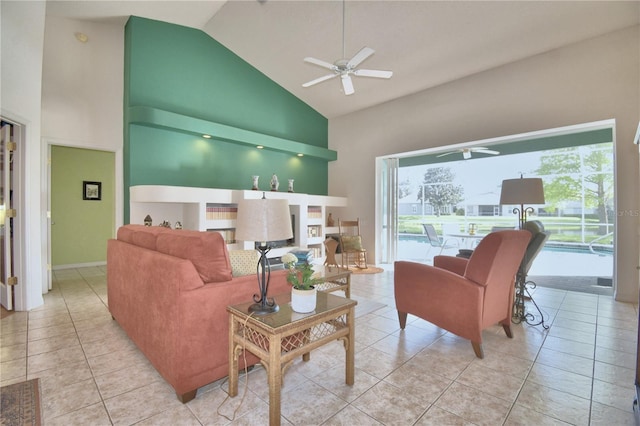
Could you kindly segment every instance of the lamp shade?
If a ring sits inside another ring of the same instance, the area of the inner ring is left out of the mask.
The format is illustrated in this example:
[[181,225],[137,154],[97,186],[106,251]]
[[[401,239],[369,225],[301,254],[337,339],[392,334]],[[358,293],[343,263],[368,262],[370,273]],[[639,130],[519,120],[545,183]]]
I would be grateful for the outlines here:
[[261,198],[263,199],[249,199],[240,201],[238,205],[238,210],[236,224],[236,236],[237,240],[264,242],[283,240],[288,239],[293,237],[291,218],[287,200]]
[[545,202],[543,184],[541,178],[520,178],[518,179],[513,179],[503,180],[500,201],[500,205],[505,205],[516,204],[520,205],[525,204],[544,204]]

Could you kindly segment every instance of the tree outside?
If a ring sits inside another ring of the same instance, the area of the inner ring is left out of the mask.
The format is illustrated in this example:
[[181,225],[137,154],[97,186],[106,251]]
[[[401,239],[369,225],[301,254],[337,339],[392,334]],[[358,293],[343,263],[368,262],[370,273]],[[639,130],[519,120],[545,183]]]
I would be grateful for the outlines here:
[[436,216],[440,216],[444,212],[449,212],[449,207],[454,206],[463,200],[464,188],[460,185],[453,185],[455,175],[450,168],[438,167],[429,169],[424,173],[423,181],[419,186],[417,196],[417,200],[432,207]]

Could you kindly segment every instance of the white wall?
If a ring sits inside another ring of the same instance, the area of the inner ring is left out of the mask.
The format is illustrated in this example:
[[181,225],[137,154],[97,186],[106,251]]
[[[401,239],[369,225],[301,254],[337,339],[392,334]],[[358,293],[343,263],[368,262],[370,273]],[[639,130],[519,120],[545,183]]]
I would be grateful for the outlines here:
[[[116,152],[115,187],[115,231],[123,222],[123,138],[124,54],[124,27],[122,23],[100,23],[47,16],[46,20],[42,84],[42,138],[46,144],[69,146]],[[89,36],[86,43],[79,42],[75,36],[76,31]]]
[[16,310],[28,310],[43,304],[41,285],[46,268],[42,258],[47,254],[42,244],[42,229],[43,213],[41,209],[42,196],[41,189],[41,140],[40,135],[41,109],[42,54],[45,17],[45,3],[40,1],[21,2],[4,1],[0,3],[1,25],[0,114],[25,126],[25,146],[21,147],[20,179],[22,186],[19,193],[23,196],[23,205],[19,206],[18,218],[21,222],[22,238],[21,255],[23,262],[18,271],[19,284],[16,290]]
[[[632,142],[640,115],[640,26],[630,28],[529,58],[356,113],[329,120],[329,148],[338,151],[338,160],[329,165],[329,194],[348,197],[349,205],[342,214],[346,217],[360,217],[363,227],[363,238],[370,253],[374,253],[375,195],[375,158],[397,153],[609,119],[616,119],[617,212],[637,212],[640,208],[638,153]],[[621,301],[638,302],[638,279],[639,237],[636,230],[637,218],[632,215],[618,216],[617,239],[618,248],[615,275],[617,286],[615,297]]]

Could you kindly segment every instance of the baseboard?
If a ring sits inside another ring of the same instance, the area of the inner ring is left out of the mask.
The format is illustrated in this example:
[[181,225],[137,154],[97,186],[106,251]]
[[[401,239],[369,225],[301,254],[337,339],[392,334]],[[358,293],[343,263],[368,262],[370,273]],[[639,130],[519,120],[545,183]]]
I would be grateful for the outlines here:
[[106,265],[106,261],[102,261],[100,262],[92,262],[76,264],[58,265],[52,267],[52,270],[60,270],[69,269],[82,268],[89,267],[104,266]]

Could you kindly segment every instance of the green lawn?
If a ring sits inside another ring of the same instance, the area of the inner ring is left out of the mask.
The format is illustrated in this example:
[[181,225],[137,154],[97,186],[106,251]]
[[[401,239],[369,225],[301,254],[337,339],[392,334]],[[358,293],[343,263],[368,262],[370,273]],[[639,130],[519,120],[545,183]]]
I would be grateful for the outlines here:
[[[402,215],[399,218],[399,233],[419,234],[423,233],[422,223],[432,223],[440,235],[442,235],[442,224],[458,223],[460,232],[466,231],[470,223],[476,223],[477,234],[488,234],[493,226],[507,227],[516,225],[516,216],[482,216],[468,217],[453,215],[436,216]],[[572,217],[542,217],[532,216],[531,220],[540,220],[544,225],[546,231],[551,233],[549,241],[575,243],[588,243],[599,237],[597,219],[586,219],[584,242],[582,235],[580,218]],[[609,236],[598,241],[598,244],[613,244],[613,237]],[[614,228],[611,224],[606,232],[612,232]]]

